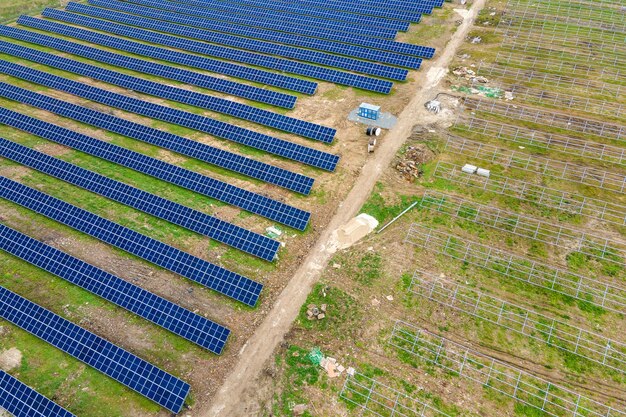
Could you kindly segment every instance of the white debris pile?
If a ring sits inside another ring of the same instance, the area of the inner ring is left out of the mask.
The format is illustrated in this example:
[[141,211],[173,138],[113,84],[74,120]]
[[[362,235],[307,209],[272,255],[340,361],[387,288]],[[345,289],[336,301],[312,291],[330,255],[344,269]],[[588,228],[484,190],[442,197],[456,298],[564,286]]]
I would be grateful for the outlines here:
[[328,357],[324,357],[320,363],[320,367],[324,369],[329,377],[330,378],[334,378],[341,375],[345,372],[349,375],[353,376],[355,373],[355,369],[351,367],[346,368],[337,362],[336,358]]

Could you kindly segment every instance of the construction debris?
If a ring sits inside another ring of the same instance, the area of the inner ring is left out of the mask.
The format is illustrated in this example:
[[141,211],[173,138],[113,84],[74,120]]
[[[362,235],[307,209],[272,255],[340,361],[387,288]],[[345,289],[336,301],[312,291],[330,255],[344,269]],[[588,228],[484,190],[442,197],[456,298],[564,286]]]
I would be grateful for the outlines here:
[[[329,378],[334,378],[343,374],[346,369],[345,367],[338,363],[336,359],[331,357],[326,357],[321,360],[320,365],[326,372]],[[347,369],[352,369],[351,367]]]
[[321,320],[325,318],[326,314],[327,304],[322,304],[318,309],[318,306],[314,304],[309,304],[307,307],[307,316],[308,320]]
[[423,164],[429,161],[434,157],[434,153],[429,150],[427,146],[423,144],[413,146],[409,146],[403,156],[403,159],[398,162],[395,167],[408,181],[412,181],[417,178],[420,178],[423,174]]
[[437,100],[432,100],[425,103],[425,106],[427,110],[436,114],[438,114],[441,110],[441,102]]
[[267,236],[273,239],[277,239],[279,237],[283,234],[282,230],[275,226],[271,226],[266,228],[266,236]]

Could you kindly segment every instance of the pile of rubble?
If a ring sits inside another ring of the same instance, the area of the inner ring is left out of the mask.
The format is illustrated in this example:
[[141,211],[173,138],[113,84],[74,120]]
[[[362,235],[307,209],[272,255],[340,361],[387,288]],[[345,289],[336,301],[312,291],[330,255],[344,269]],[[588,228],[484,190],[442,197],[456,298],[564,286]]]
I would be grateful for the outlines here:
[[486,77],[482,76],[477,76],[475,71],[466,67],[458,67],[452,70],[453,75],[464,78],[472,82],[487,83],[490,81]]
[[398,162],[395,167],[408,181],[419,178],[423,175],[423,164],[429,161],[435,155],[424,145],[420,145],[408,147],[403,157],[403,159]]
[[328,304],[322,304],[318,309],[318,306],[314,304],[309,304],[307,307],[307,316],[308,320],[320,320],[324,319],[326,315],[327,305]]
[[344,371],[349,375],[353,376],[355,373],[355,369],[351,367],[347,368],[338,363],[336,359],[331,357],[325,357],[321,360],[320,365],[326,372],[330,379],[342,375]]

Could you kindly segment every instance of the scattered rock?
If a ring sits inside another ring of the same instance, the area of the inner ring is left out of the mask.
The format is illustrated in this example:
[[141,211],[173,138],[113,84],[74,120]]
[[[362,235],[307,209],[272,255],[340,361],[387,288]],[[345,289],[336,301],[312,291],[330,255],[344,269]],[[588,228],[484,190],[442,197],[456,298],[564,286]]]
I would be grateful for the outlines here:
[[324,304],[320,307],[314,304],[309,304],[307,307],[307,319],[310,320],[321,320],[325,318],[326,316],[327,304]]
[[333,263],[332,267],[336,269],[340,269],[341,267],[341,265],[337,263]]
[[509,101],[514,99],[514,95],[513,92],[507,91],[505,91],[504,96],[505,100],[507,100]]
[[371,304],[372,306],[377,307],[380,305],[380,301],[375,298],[373,300],[372,298]]
[[478,44],[482,42],[482,38],[480,37],[475,37],[471,39],[471,43],[474,44]]
[[386,295],[386,299],[389,301],[393,301],[394,299],[392,295],[388,295],[387,297]]

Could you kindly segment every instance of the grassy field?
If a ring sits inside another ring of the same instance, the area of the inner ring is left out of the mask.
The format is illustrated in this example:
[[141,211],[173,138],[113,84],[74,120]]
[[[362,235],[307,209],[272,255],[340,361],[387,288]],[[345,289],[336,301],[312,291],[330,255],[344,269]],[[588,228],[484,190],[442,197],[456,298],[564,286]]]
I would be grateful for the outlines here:
[[[626,285],[625,254],[622,246],[625,226],[598,220],[590,213],[583,215],[548,207],[540,201],[519,199],[433,177],[437,163],[475,164],[507,179],[518,180],[623,207],[626,203],[624,193],[552,177],[533,170],[534,164],[526,170],[483,161],[465,154],[450,153],[444,147],[448,133],[500,148],[501,153],[541,157],[620,175],[626,174],[624,164],[615,159],[568,154],[556,147],[545,148],[502,140],[495,136],[469,130],[463,121],[473,117],[535,131],[537,138],[553,134],[623,150],[623,141],[544,124],[542,120],[531,122],[459,106],[451,121],[462,115],[453,126],[421,125],[424,133],[409,141],[386,172],[361,211],[371,215],[384,224],[425,194],[441,193],[465,200],[463,212],[454,216],[419,205],[383,233],[367,237],[353,248],[337,253],[306,304],[329,304],[327,317],[320,321],[307,319],[305,306],[287,341],[276,357],[273,401],[277,415],[292,415],[289,404],[306,404],[309,415],[370,415],[391,416],[400,413],[402,405],[418,412],[424,405],[450,416],[506,415],[520,416],[572,415],[564,411],[549,414],[497,392],[491,384],[477,384],[394,346],[389,342],[397,319],[449,339],[537,377],[623,411],[626,388],[626,373],[571,353],[575,345],[552,341],[536,328],[533,339],[491,321],[445,305],[417,294],[411,285],[414,272],[418,269],[519,307],[519,315],[529,310],[539,314],[546,325],[553,320],[615,341],[616,351],[622,352],[626,327],[624,313],[601,307],[601,297],[577,299],[560,293],[563,288],[529,284],[515,278],[504,262],[490,269],[459,260],[464,253],[455,253],[454,244],[484,245],[514,255],[540,264],[577,274],[601,285],[607,283],[623,289]],[[579,249],[572,238],[555,245],[472,221],[478,203],[609,240],[616,248]],[[468,39],[481,36],[481,44],[464,43],[451,69],[461,65],[476,70],[481,65],[493,63],[501,49],[502,32],[493,30],[503,16],[505,2],[493,0],[483,9]],[[293,375],[309,369],[311,362],[301,358],[315,346],[343,365],[356,368],[356,378],[330,377],[318,367],[315,378],[292,385]],[[605,83],[607,89],[618,90],[624,80],[606,75],[620,72],[620,67],[609,67],[590,61],[578,64],[574,72],[570,66],[549,67],[546,73]],[[595,92],[588,94],[575,89],[506,78],[492,78],[487,85],[504,89],[510,84],[591,99],[607,100],[607,106],[624,104],[624,95],[613,97]],[[409,183],[392,165],[403,159],[407,146],[424,146],[435,152],[435,157],[421,166],[425,175]],[[624,115],[606,117],[592,108],[588,111],[568,109],[538,100],[516,99],[510,104],[548,110],[557,109],[586,121],[626,125]],[[444,251],[433,240],[428,248],[416,247],[404,241],[412,223],[454,236]],[[574,24],[548,24],[544,27],[568,37],[578,32]],[[615,35],[611,31],[593,30],[593,40],[610,42]],[[530,59],[521,59],[521,63],[503,67],[531,71]],[[450,74],[446,87],[470,84],[465,80]],[[551,55],[531,52],[527,56],[537,58],[537,69]],[[472,310],[470,299],[456,305]],[[609,15],[595,13],[591,17],[601,20]],[[537,398],[547,394],[537,385]],[[441,363],[447,363],[443,348]],[[369,398],[370,392],[381,395]],[[529,401],[542,407],[534,398]],[[493,316],[500,307],[494,305]]]

